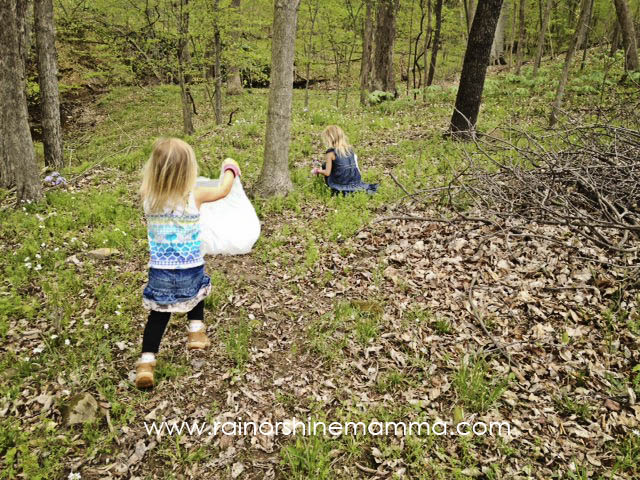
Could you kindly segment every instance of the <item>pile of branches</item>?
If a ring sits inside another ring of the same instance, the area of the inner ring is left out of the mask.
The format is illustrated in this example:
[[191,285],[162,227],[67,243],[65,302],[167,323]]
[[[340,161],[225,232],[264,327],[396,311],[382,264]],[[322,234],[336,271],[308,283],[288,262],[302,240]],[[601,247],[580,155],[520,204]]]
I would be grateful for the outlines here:
[[501,135],[485,135],[476,140],[477,150],[485,160],[478,162],[477,155],[467,155],[466,167],[450,182],[450,187],[456,187],[482,212],[504,227],[511,225],[551,225],[565,227],[587,241],[604,249],[623,254],[636,254],[640,248],[640,131],[604,124],[591,125],[578,125],[537,138],[525,132],[512,129],[503,130]]
[[634,129],[608,124],[582,124],[576,121],[572,127],[536,135],[512,128],[505,128],[476,137],[474,148],[464,148],[463,163],[443,186],[410,192],[390,173],[391,178],[406,194],[401,201],[409,197],[431,205],[444,206],[445,212],[440,211],[440,216],[425,216],[415,211],[380,218],[377,222],[391,220],[457,223],[472,223],[488,228],[492,233],[484,237],[488,242],[494,235],[542,239],[573,251],[582,258],[617,267],[631,268],[640,275],[640,132]]

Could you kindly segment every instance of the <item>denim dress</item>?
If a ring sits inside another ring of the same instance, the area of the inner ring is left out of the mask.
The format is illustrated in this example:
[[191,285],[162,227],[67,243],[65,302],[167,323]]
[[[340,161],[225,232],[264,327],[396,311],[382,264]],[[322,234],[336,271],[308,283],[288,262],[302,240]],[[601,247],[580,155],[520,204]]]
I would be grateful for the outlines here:
[[340,155],[335,149],[331,148],[324,153],[334,152],[335,158],[332,163],[331,173],[325,180],[327,184],[332,190],[333,195],[341,192],[344,195],[359,191],[365,191],[371,194],[376,192],[378,188],[378,184],[363,183],[355,154],[352,149],[347,156]]
[[194,198],[191,194],[187,205],[176,209],[167,208],[161,213],[146,213],[149,245],[150,249],[149,278],[143,292],[143,307],[155,311],[188,313],[211,292],[210,278],[204,273],[204,258],[201,251],[200,229],[200,213],[196,207]]

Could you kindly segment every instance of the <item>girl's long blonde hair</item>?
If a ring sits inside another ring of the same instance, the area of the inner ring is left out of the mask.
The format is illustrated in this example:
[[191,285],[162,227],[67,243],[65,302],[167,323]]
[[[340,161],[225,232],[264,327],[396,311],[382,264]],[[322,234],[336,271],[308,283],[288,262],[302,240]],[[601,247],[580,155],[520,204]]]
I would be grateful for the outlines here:
[[347,156],[352,151],[352,147],[348,142],[348,138],[340,127],[334,125],[330,125],[322,132],[321,137],[323,142],[327,148],[334,148],[337,153],[341,156]]
[[161,138],[154,143],[151,155],[144,167],[142,184],[140,189],[140,193],[146,210],[152,213],[161,212],[165,207],[169,206],[174,208],[183,206],[187,204],[189,194],[195,184],[197,176],[197,164],[194,151],[190,145],[178,138]]

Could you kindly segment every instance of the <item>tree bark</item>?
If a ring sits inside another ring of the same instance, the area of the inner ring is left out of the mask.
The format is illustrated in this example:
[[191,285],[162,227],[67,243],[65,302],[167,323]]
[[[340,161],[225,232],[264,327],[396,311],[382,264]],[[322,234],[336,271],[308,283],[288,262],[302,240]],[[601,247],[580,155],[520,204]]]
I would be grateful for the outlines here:
[[264,197],[285,195],[294,188],[290,178],[288,156],[289,156],[294,64],[297,15],[300,0],[274,0],[274,10],[271,69],[264,156],[264,160],[260,176],[255,187],[256,195]]
[[442,10],[443,0],[436,0],[435,13],[436,20],[433,43],[431,53],[429,69],[427,81],[426,85],[428,86],[432,85],[435,72],[437,57],[440,41],[441,28],[442,20]]
[[188,9],[189,0],[181,0],[180,3],[178,19],[179,27],[178,54],[178,73],[181,92],[181,97],[183,117],[183,129],[185,134],[190,135],[195,132],[192,117],[192,103],[188,80],[190,76],[186,71],[190,66],[188,62],[190,55],[188,49],[189,16]]
[[450,131],[455,138],[464,139],[473,138],[481,101],[486,73],[490,58],[491,48],[502,5],[502,0],[479,0],[471,29],[465,54],[455,107],[451,120]]
[[[243,89],[239,66],[238,67],[237,63],[232,61],[229,70],[227,84],[227,93],[230,95],[234,95],[242,93]],[[237,11],[239,10],[241,0],[232,0],[231,4],[231,8]],[[233,32],[233,41],[237,42],[239,37],[239,33],[236,28]]]
[[618,19],[620,26],[620,30],[622,34],[623,45],[625,52],[625,69],[628,71],[636,71],[640,69],[639,59],[638,58],[636,34],[632,18],[626,0],[613,0],[615,6]]
[[591,0],[582,0],[581,5],[581,11],[577,26],[575,30],[575,34],[568,51],[566,55],[563,71],[557,90],[555,99],[553,104],[549,122],[549,126],[554,126],[557,121],[557,116],[561,106],[572,60],[578,47],[582,43],[587,27],[590,11]]
[[542,57],[544,50],[544,46],[546,34],[547,29],[551,11],[552,0],[546,0],[542,21],[541,28],[538,35],[536,51],[534,63],[533,76],[536,76],[540,67]]
[[373,41],[372,0],[366,0],[366,6],[362,44],[362,52],[360,76],[360,102],[363,106],[366,103],[367,93],[370,87],[371,60]]
[[516,74],[520,75],[520,72],[524,57],[524,53],[526,38],[526,0],[520,0],[519,5],[519,31],[517,53],[517,61]]
[[397,94],[393,64],[393,51],[396,33],[396,29],[395,25],[396,19],[397,0],[379,0],[377,10],[377,15],[375,39],[376,39],[374,62],[374,89],[389,92]]
[[24,62],[19,27],[24,10],[18,10],[17,0],[1,0],[0,5],[0,103],[1,107],[0,112],[0,185],[6,188],[15,186],[18,204],[25,201],[38,200],[43,195],[29,127],[25,90]]
[[55,169],[63,167],[63,156],[60,117],[60,102],[57,75],[58,71],[55,41],[55,32],[52,0],[35,0],[35,8],[34,12],[40,90],[40,103],[42,119],[45,164]]

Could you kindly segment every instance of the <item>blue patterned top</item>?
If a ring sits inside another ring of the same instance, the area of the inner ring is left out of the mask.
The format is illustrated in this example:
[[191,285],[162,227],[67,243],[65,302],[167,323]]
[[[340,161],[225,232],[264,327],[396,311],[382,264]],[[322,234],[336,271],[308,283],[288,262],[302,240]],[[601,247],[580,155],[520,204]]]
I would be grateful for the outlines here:
[[148,213],[145,208],[148,232],[148,239],[151,257],[149,267],[160,269],[185,269],[195,267],[204,264],[204,260],[201,250],[200,227],[200,212],[195,206],[194,196],[190,194],[188,206],[175,209],[165,208],[164,212],[157,214]]

